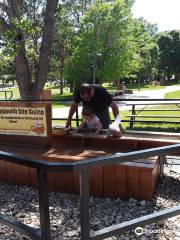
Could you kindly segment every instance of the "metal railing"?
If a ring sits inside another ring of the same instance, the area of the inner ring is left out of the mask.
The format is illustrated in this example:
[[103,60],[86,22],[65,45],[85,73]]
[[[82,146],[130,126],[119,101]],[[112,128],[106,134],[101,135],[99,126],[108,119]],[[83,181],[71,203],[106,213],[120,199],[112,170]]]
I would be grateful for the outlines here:
[[[141,99],[143,98],[135,99],[131,98],[133,99],[127,98],[129,99],[119,98],[115,98],[114,101],[118,103],[120,102],[124,104],[125,106],[126,104],[132,107],[129,111],[131,111],[131,115],[129,119],[122,119],[122,122],[128,122],[130,125],[130,129],[132,130],[135,123],[156,123],[175,124],[179,125],[180,121],[172,121],[174,120],[173,119],[177,119],[180,118],[180,116],[170,116],[169,118],[172,119],[172,120],[166,120],[164,115],[163,120],[158,120],[147,120],[148,116],[142,116],[143,120],[137,119],[136,118],[140,112],[147,111],[147,107],[153,105],[151,106],[169,105],[173,104],[177,106],[177,109],[172,109],[168,110],[164,109],[154,110],[149,109],[148,111],[156,111],[165,112],[169,111],[174,112],[180,111],[180,99]],[[77,110],[75,116],[76,117],[71,120],[76,122],[76,126],[79,126],[79,123],[82,119],[79,118],[79,113],[77,108]],[[64,118],[52,118],[52,120],[56,120],[65,121],[68,119]],[[139,108],[135,109],[138,105],[140,106],[141,104],[142,108],[141,109]],[[67,102],[66,100],[62,100],[57,102]],[[57,100],[52,100],[52,102],[56,102]],[[153,118],[157,118],[155,115]],[[167,114],[166,118],[168,118]],[[151,116],[148,117],[151,118]]]
[[180,151],[180,143],[168,146],[135,151],[124,153],[116,154],[109,156],[100,157],[74,162],[50,162],[43,160],[34,160],[25,158],[11,153],[0,151],[0,161],[5,161],[10,162],[24,166],[35,168],[37,172],[38,186],[40,221],[40,229],[38,230],[19,222],[11,217],[0,214],[0,222],[8,226],[9,226],[35,240],[51,240],[49,208],[47,182],[47,176],[48,172],[67,172],[80,171],[80,213],[81,235],[81,240],[97,240],[102,239],[131,230],[138,226],[144,226],[151,223],[175,216],[180,214],[180,206],[179,206],[161,211],[132,220],[105,228],[94,232],[90,234],[89,211],[89,173],[91,168],[110,165],[148,157],[157,156],[163,159],[165,155],[179,153]]
[[[180,99],[159,99],[153,98],[155,99],[144,98],[146,99],[138,98],[140,99],[130,98],[127,99],[123,98],[114,98],[114,101],[118,103],[120,102],[124,104],[124,105],[128,105],[131,106],[131,111],[132,117],[129,118],[131,119],[122,119],[122,122],[128,122],[130,125],[130,129],[133,129],[134,123],[163,123],[180,124],[180,121],[167,121],[166,119],[164,120],[146,120],[148,119],[143,120],[139,120],[135,119],[136,111],[139,113],[139,112],[146,111],[145,108],[146,106],[153,105],[169,105],[174,104],[177,106],[177,110],[175,111],[180,111]],[[72,100],[66,100],[44,99],[38,100],[40,99],[30,100],[26,100],[28,101],[22,100],[14,100],[8,99],[10,100],[0,100],[2,102],[56,102],[61,103],[68,102],[72,102]],[[79,118],[79,113],[78,108],[74,116],[76,117],[71,120],[76,122],[76,126],[79,126],[79,123],[82,119]],[[136,110],[135,107],[140,104],[136,104],[141,102],[145,102],[141,104],[142,106],[144,105],[141,110],[139,109]],[[59,117],[57,118],[52,118],[52,120],[66,121],[68,119]],[[172,111],[176,112],[172,109],[169,111],[173,112]],[[167,113],[167,110],[158,110],[161,111],[166,111]],[[172,116],[171,119],[173,119]]]
[[[10,100],[12,99],[13,95],[13,91],[11,90],[0,90],[0,93],[4,93],[4,95],[5,101]],[[9,97],[9,95],[10,95],[10,96]]]
[[[176,115],[167,115],[169,114],[164,115],[160,114],[161,115],[140,115],[140,113],[147,112],[166,112],[168,111],[177,113],[175,112],[179,111],[180,113],[180,99],[137,99],[137,103],[136,100],[131,103],[127,104],[130,105],[131,105],[131,110],[129,110],[131,113],[131,115],[127,115],[126,117],[130,117],[129,121],[131,131],[133,128],[135,123],[146,123],[144,124],[151,123],[149,124],[154,123],[163,124],[161,123],[170,124],[179,124],[180,122],[178,121],[174,121],[179,118],[180,118],[180,116]],[[178,108],[174,109],[163,109],[165,108],[159,109],[153,109],[152,106],[172,105],[172,104],[176,106]],[[129,99],[128,101],[133,101]],[[152,120],[147,120],[149,118]],[[147,108],[150,107],[150,109]]]

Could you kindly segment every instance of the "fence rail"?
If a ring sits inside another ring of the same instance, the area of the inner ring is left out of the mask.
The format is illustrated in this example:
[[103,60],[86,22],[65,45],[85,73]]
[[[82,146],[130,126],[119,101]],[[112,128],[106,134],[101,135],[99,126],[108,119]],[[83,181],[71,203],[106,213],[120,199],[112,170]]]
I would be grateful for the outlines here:
[[[133,115],[135,115],[135,105],[154,105],[159,105],[163,104],[164,105],[168,105],[175,104],[179,109],[179,110],[175,109],[174,112],[180,111],[180,103],[180,99],[160,99],[154,98],[148,99],[136,98],[138,99],[130,98],[126,98],[128,99],[122,98],[117,98],[118,97],[114,98],[115,103],[116,102],[120,102],[126,105],[131,106],[132,106],[132,111],[131,109],[132,114],[131,118],[129,119],[122,119],[122,122],[128,122],[130,125],[130,129],[134,129],[133,128],[134,123],[157,123],[176,124],[180,124],[180,122],[179,121],[155,120],[146,120],[135,119],[135,117]],[[44,99],[24,100],[19,100],[21,99],[14,100],[10,99],[8,100],[0,100],[2,102],[52,102],[50,101],[55,102],[61,103],[68,102],[72,102],[72,100],[68,100],[64,99],[63,100],[51,99]],[[75,115],[75,118],[71,120],[76,122],[76,126],[79,126],[79,123],[82,119],[79,118],[79,115],[78,108]],[[66,121],[68,119],[66,118],[52,118],[52,120]],[[145,108],[144,106],[143,109],[138,111],[139,112],[143,111]],[[170,111],[173,111],[173,109],[170,109]],[[161,110],[164,111],[169,111],[167,110]],[[156,110],[152,110],[153,111],[158,111]],[[148,110],[148,111],[152,111],[150,110]],[[147,118],[146,115],[145,118]],[[174,118],[172,117],[171,117],[172,119]]]
[[12,99],[11,98],[13,97],[13,91],[11,90],[0,90],[0,93],[3,93],[4,95],[5,100],[3,101],[7,101]]
[[[168,117],[168,115],[162,116],[151,116],[145,115],[141,116],[137,115],[141,112],[146,111],[160,111],[165,112],[169,111],[177,113],[179,111],[180,113],[180,99],[141,99],[143,98],[136,99],[130,98],[126,99],[122,98],[115,98],[114,101],[123,103],[124,105],[131,106],[131,114],[128,119],[122,119],[122,123],[125,122],[130,124],[130,129],[132,130],[135,123],[144,123],[146,124],[151,123],[155,123],[159,124],[163,123],[168,124],[172,124],[179,125],[180,121],[176,121],[174,120],[180,118],[180,116],[169,116],[170,120],[166,120]],[[163,105],[170,105],[172,104],[176,105],[178,109],[147,109],[146,107],[153,105],[158,105],[156,106]],[[77,109],[75,118],[71,120],[76,122],[76,126],[79,126],[79,123],[82,119],[79,118],[79,114],[78,109]],[[52,118],[52,120],[66,121],[68,119],[66,118]],[[135,110],[135,106],[142,106],[141,110],[140,108]],[[69,100],[67,100],[63,100],[58,102],[65,102]],[[162,118],[164,120],[155,120],[158,118]],[[144,118],[146,119],[135,119],[139,117]],[[152,118],[156,118],[154,119],[152,121]],[[55,102],[57,101],[56,99]],[[151,118],[149,119],[146,118]]]

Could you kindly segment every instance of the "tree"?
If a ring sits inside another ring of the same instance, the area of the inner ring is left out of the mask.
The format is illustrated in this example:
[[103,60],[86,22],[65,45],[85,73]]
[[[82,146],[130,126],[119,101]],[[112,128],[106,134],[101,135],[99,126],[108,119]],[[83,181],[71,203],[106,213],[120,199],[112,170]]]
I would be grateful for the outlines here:
[[55,26],[56,24],[56,28],[52,49],[52,54],[51,61],[50,74],[49,72],[50,79],[54,79],[52,80],[60,85],[60,94],[63,94],[64,80],[64,72],[66,61],[67,58],[72,55],[72,54],[74,47],[74,38],[76,34],[74,23],[70,20],[71,13],[67,7],[63,4],[59,4],[57,13],[56,17],[56,21]]
[[159,67],[160,71],[165,73],[167,75],[168,79],[169,81],[170,79],[170,77],[174,74],[177,80],[179,78],[180,74],[180,60],[179,62],[180,56],[180,31],[167,31],[159,34],[158,40],[159,52],[160,50],[159,57],[160,58]]
[[148,22],[144,19],[143,18],[139,18],[134,20],[134,35],[137,46],[136,54],[138,62],[137,68],[136,70],[139,80],[141,79],[145,79],[152,78],[152,76],[156,74],[157,70],[158,59],[158,55],[157,34],[157,30],[158,30],[157,26]]
[[31,1],[15,0],[7,1],[9,0],[0,2],[0,31],[2,35],[1,41],[4,45],[4,49],[9,48],[11,51],[12,56],[14,55],[15,74],[20,94],[22,99],[38,99],[43,89],[46,82],[48,73],[49,65],[50,54],[53,37],[55,17],[55,12],[57,4],[57,0],[47,0],[45,11],[42,7],[42,11],[44,11],[44,24],[41,32],[40,37],[36,42],[38,47],[39,57],[34,76],[34,80],[30,67],[28,56],[28,52],[29,42],[32,42],[32,35],[35,34],[34,27],[32,23],[31,19],[28,18],[28,14],[29,4],[33,2]]
[[92,71],[91,66],[96,69],[96,82],[102,83],[104,81],[110,81],[121,78],[128,75],[134,68],[134,53],[135,47],[132,28],[131,29],[132,18],[130,9],[132,5],[132,1],[118,0],[110,2],[97,0],[85,11],[83,16],[80,20],[80,25],[78,31],[77,30],[76,45],[73,54],[67,61],[66,76],[70,79],[77,85],[83,82],[92,82]]
[[63,4],[66,10],[70,13],[70,17],[71,21],[72,22],[74,26],[79,27],[80,22],[81,18],[85,15],[86,12],[89,8],[95,1],[96,0],[63,0],[64,4]]
[[[56,28],[55,35],[53,43],[52,51],[51,64],[50,70],[49,77],[55,83],[60,85],[60,94],[63,94],[64,80],[66,76],[65,76],[64,72],[69,58],[71,58],[76,47],[76,43],[75,39],[78,33],[80,26],[80,20],[84,15],[87,10],[90,6],[94,0],[64,0],[58,5],[58,9],[56,17],[56,24],[55,22]],[[73,85],[70,79],[70,89],[73,90]]]

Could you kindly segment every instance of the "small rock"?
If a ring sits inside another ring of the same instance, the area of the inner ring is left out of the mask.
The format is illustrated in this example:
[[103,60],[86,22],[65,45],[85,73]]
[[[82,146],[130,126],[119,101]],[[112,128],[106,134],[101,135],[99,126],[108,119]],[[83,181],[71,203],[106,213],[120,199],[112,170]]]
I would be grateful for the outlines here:
[[140,204],[143,206],[147,205],[146,204],[146,201],[144,200],[139,202],[141,203]]

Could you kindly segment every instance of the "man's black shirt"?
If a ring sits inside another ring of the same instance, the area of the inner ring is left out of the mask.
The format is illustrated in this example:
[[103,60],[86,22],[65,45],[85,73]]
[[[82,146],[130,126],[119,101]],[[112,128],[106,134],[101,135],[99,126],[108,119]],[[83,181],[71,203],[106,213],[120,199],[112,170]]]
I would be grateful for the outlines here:
[[91,107],[94,110],[95,114],[101,113],[107,110],[109,106],[112,102],[113,101],[111,96],[107,91],[106,89],[100,86],[96,85],[90,85],[93,87],[94,91],[94,96],[89,100],[91,101],[85,101],[81,98],[80,93],[78,90],[74,97],[74,100],[78,105],[81,101],[83,104],[83,106]]

